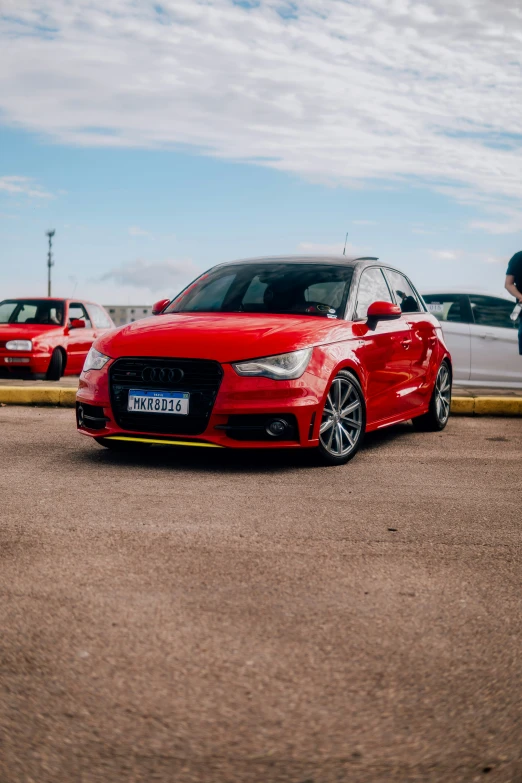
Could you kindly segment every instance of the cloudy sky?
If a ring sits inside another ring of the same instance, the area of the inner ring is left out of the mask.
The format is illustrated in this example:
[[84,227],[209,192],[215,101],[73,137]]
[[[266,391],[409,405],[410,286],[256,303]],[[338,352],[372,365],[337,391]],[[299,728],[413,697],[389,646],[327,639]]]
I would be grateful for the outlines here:
[[139,0],[2,0],[0,11],[0,296],[45,293],[45,230],[55,228],[55,293],[90,296],[104,302],[145,302],[174,293],[202,269],[231,258],[278,253],[340,252],[348,230],[350,251],[376,255],[405,269],[422,288],[453,283],[501,291],[507,259],[522,246],[522,9],[518,0],[247,0]]

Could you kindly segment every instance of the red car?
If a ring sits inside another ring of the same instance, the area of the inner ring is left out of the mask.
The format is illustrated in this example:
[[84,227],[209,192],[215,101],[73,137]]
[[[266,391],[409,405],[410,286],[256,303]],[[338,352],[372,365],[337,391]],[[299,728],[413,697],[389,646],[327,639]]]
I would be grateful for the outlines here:
[[366,432],[413,418],[416,427],[441,431],[448,421],[451,393],[451,360],[443,340],[439,322],[430,314],[410,281],[401,273],[374,259],[320,258],[261,258],[219,265],[197,279],[173,300],[163,300],[154,306],[155,316],[123,327],[97,339],[86,360],[77,396],[77,423],[80,431],[108,447],[127,447],[133,443],[238,448],[315,448],[323,463],[342,464],[355,455]]
[[2,375],[15,376],[44,377],[49,380],[57,380],[63,375],[78,375],[81,371],[87,355],[94,340],[115,326],[104,308],[99,305],[88,302],[69,299],[43,298],[6,299],[0,303],[0,371]]

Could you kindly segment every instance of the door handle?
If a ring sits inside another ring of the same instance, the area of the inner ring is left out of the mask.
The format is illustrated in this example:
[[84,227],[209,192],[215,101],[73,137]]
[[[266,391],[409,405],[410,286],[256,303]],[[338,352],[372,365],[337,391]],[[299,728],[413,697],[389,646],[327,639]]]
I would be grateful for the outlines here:
[[485,333],[478,334],[481,339],[493,339],[493,340],[497,339],[497,336],[493,333],[489,333],[485,332]]
[[411,339],[403,339],[405,340],[401,340],[400,342],[402,346],[405,350],[409,349],[410,346],[412,341]]

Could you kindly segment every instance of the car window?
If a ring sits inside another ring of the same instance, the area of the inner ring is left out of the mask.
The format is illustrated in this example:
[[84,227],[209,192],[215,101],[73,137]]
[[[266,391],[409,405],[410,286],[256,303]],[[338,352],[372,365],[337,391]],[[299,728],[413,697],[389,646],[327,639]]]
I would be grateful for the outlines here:
[[470,302],[475,324],[485,326],[508,328],[512,329],[518,327],[518,323],[510,319],[510,315],[514,308],[514,303],[500,298],[478,295],[469,295]]
[[261,281],[259,275],[256,275],[249,284],[243,298],[243,305],[263,305],[265,292],[269,283]]
[[87,328],[92,328],[91,321],[84,306],[80,303],[71,303],[69,306],[69,323],[74,319],[84,320]]
[[63,325],[63,302],[54,300],[45,300],[6,300],[0,304],[0,323],[20,323],[50,325]]
[[397,304],[400,306],[403,313],[421,312],[421,308],[415,292],[406,278],[401,274],[393,270],[386,269],[386,276],[393,290]]
[[208,277],[199,285],[196,285],[181,301],[184,306],[188,308],[190,300],[190,311],[198,312],[207,312],[220,311],[223,305],[226,296],[236,276],[232,273],[214,278]]
[[93,323],[96,328],[113,328],[113,324],[112,324],[110,319],[106,312],[100,306],[93,304],[88,304],[89,311],[92,317]]
[[432,294],[423,296],[429,312],[442,322],[454,322],[467,323],[468,321],[466,314],[463,307],[462,296],[454,294]]
[[165,312],[218,312],[292,314],[337,318],[343,316],[353,274],[353,265],[264,261],[217,267],[191,285],[174,300]]
[[343,288],[337,281],[333,282],[324,282],[312,284],[305,289],[304,293],[306,301],[326,305],[337,310],[340,308],[343,296]]
[[9,321],[12,323],[36,323],[37,305],[28,303],[20,303],[15,312],[12,313]]
[[[344,287],[339,285],[339,281],[324,281],[310,284],[304,289],[303,294],[305,302],[323,304],[327,305],[337,310],[340,306],[343,298]],[[259,305],[260,309],[264,309],[265,303],[265,294],[269,284],[261,281],[257,274],[252,280],[247,289],[243,297],[243,309],[251,309],[251,305]]]
[[392,298],[386,281],[380,268],[372,267],[363,271],[360,278],[357,299],[355,314],[354,319],[360,319],[367,317],[368,306],[376,301],[383,301],[392,302]]

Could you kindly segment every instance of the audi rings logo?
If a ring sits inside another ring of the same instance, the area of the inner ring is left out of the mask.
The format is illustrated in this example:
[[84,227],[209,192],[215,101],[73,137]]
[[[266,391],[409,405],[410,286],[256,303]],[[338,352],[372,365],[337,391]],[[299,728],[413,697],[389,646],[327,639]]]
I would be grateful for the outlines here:
[[168,383],[172,383],[181,381],[185,373],[180,369],[176,368],[146,366],[142,372],[142,379],[147,382]]

